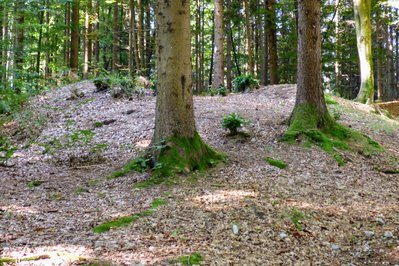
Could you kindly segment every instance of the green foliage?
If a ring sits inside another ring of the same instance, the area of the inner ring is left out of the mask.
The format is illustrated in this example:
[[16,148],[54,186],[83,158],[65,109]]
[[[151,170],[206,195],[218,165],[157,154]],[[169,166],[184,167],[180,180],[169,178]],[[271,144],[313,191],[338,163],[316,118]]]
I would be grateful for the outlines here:
[[177,259],[177,262],[181,263],[183,265],[198,265],[203,261],[203,257],[200,253],[196,252],[189,255],[181,256]]
[[249,121],[243,118],[236,113],[232,113],[228,115],[226,116],[224,116],[221,124],[222,128],[227,129],[229,130],[231,135],[235,135],[238,133],[238,129],[244,125],[249,123]]
[[240,75],[242,76],[238,76],[233,80],[234,86],[234,92],[244,92],[248,90],[249,90],[260,87],[259,86],[259,80],[250,75]]
[[298,231],[302,231],[303,229],[302,222],[305,218],[305,214],[300,210],[296,208],[291,208],[290,210],[289,217],[291,221],[295,226]]
[[166,200],[159,198],[155,198],[151,204],[151,206],[153,209],[157,209],[160,206],[166,205],[167,204]]
[[30,188],[34,188],[39,186],[43,184],[44,182],[45,181],[37,180],[33,180],[31,181],[26,185]]
[[207,92],[207,95],[214,96],[218,95],[222,96],[226,96],[227,94],[226,88],[224,87],[218,87],[220,88],[215,89],[217,88],[209,88]]
[[12,145],[9,140],[5,137],[4,136],[0,136],[0,164],[5,163],[11,158],[16,150],[17,150],[16,147],[12,146]]
[[281,169],[286,169],[288,166],[288,164],[283,161],[277,160],[270,157],[266,157],[265,160],[268,163],[273,166],[277,167]]
[[111,80],[110,78],[100,77],[102,78],[97,78],[93,80],[93,82],[96,88],[96,92],[101,92],[106,91],[110,89],[112,85]]
[[161,148],[157,151],[152,153],[152,161],[157,161],[152,170],[152,175],[155,176],[169,177],[181,173],[188,173],[194,170],[202,171],[217,164],[219,162],[224,159],[224,155],[217,152],[204,143],[202,141],[198,133],[196,132],[193,138],[179,137],[173,137],[168,139],[163,142]]
[[0,89],[0,115],[3,114],[9,114],[14,112],[20,108],[29,98],[30,94],[25,92],[21,92],[17,93],[16,91],[8,88],[3,90]]
[[141,173],[148,169],[148,168],[150,164],[150,159],[145,157],[146,156],[139,156],[130,161],[124,166],[123,165],[122,169],[116,171],[110,174],[107,178],[108,179],[113,179],[124,176],[133,171],[139,172]]
[[329,94],[325,94],[324,96],[326,104],[332,105],[336,105],[339,103]]

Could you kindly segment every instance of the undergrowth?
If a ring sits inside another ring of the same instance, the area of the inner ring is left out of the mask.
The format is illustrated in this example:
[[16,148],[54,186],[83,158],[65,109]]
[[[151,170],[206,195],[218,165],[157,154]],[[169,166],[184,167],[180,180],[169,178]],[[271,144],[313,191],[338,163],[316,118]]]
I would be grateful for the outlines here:
[[183,265],[188,265],[186,266],[193,265],[198,265],[203,261],[203,257],[200,253],[196,252],[193,253],[189,255],[186,255],[178,257],[177,260],[173,260],[170,262],[175,263],[177,262]]

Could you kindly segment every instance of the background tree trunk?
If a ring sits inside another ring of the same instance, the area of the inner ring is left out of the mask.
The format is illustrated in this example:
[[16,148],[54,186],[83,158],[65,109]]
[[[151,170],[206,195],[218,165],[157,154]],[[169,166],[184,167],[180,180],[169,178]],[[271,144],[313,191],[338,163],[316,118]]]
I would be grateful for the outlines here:
[[357,42],[360,65],[361,75],[361,84],[359,92],[357,98],[360,102],[365,103],[367,102],[371,104],[374,100],[374,81],[373,68],[372,51],[371,22],[371,0],[354,0],[354,9],[356,28]]
[[112,71],[116,71],[118,68],[118,43],[119,39],[118,24],[118,15],[119,17],[118,4],[119,6],[118,0],[114,0],[113,11],[113,33],[112,52]]
[[214,24],[215,30],[214,41],[214,57],[213,64],[214,62],[213,73],[213,77],[212,88],[216,89],[224,86],[224,26],[223,19],[224,21],[223,14],[223,0],[214,0]]
[[72,11],[71,32],[71,42],[70,63],[70,67],[71,73],[72,75],[76,75],[78,70],[79,47],[79,0],[73,0],[72,3]]
[[276,25],[276,17],[275,4],[275,0],[268,0],[267,10],[268,18],[267,29],[268,27],[268,37],[269,59],[270,80],[270,84],[278,84],[278,59],[277,48]]

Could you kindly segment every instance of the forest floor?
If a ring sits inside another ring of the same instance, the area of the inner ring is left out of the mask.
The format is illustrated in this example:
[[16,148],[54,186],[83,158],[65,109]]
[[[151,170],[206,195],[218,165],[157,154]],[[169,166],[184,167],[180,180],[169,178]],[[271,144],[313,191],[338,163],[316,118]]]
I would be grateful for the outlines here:
[[[148,178],[148,173],[136,173],[110,180],[105,178],[143,151],[150,141],[154,124],[155,97],[143,96],[130,99],[114,99],[107,93],[95,93],[93,83],[86,81],[49,92],[34,99],[21,119],[3,126],[2,131],[19,141],[20,147],[6,167],[0,165],[0,262],[12,257],[17,265],[160,265],[187,264],[185,255],[201,254],[203,265],[399,265],[399,174],[385,172],[399,169],[399,122],[371,113],[367,106],[336,98],[337,104],[328,106],[339,122],[368,135],[384,146],[384,153],[366,157],[346,151],[341,151],[347,165],[339,167],[334,159],[318,147],[305,147],[301,144],[292,145],[278,141],[284,131],[295,101],[295,85],[269,86],[246,94],[232,94],[226,97],[217,96],[194,97],[197,129],[206,143],[229,156],[225,162],[203,173],[193,173],[173,179],[173,184],[152,186],[144,189],[135,189],[134,184]],[[220,125],[223,116],[235,111],[252,122],[244,130],[250,134],[249,138],[229,137]],[[113,228],[106,233],[93,233],[93,227],[120,217],[141,213],[152,207],[158,207],[151,213],[124,227]],[[267,164],[265,157],[281,160],[289,164],[285,170]],[[73,91],[84,92],[84,98],[68,99]]]

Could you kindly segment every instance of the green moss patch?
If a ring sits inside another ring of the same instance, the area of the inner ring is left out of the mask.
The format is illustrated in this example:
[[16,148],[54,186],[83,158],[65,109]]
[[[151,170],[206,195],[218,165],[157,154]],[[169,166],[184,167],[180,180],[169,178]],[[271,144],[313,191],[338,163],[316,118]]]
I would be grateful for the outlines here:
[[176,260],[171,262],[173,263],[177,262],[182,264],[183,265],[198,265],[203,261],[203,257],[200,253],[196,252],[189,255],[181,256]]
[[133,171],[142,173],[143,172],[148,169],[150,159],[145,158],[144,156],[140,156],[140,157],[135,158],[129,162],[119,170],[115,171],[108,176],[107,179],[109,180],[124,176]]
[[277,160],[270,157],[266,157],[265,160],[268,163],[273,166],[277,167],[281,169],[286,169],[288,166],[288,164],[283,161]]
[[383,151],[383,149],[377,142],[362,134],[339,124],[334,121],[327,112],[322,116],[315,106],[304,104],[302,104],[295,107],[290,126],[281,140],[291,143],[295,143],[302,138],[307,141],[322,148],[324,151],[333,156],[340,166],[344,166],[345,162],[338,150],[350,150],[366,156]]
[[195,170],[204,170],[217,164],[226,157],[222,154],[217,152],[204,143],[202,141],[198,133],[195,133],[193,138],[179,137],[173,137],[163,142],[160,150],[154,152],[155,156],[154,157],[155,164],[152,170],[153,176],[158,176],[167,177],[182,173],[188,173]]
[[151,209],[146,210],[142,212],[128,216],[124,216],[108,222],[99,225],[93,228],[93,232],[96,233],[103,233],[108,231],[114,228],[125,227],[143,217],[146,217],[152,215],[156,210],[159,207],[167,204],[168,203],[164,200],[160,198],[155,198],[151,204]]
[[326,104],[333,105],[337,105],[338,103],[331,95],[327,94],[324,95],[326,96],[324,96]]
[[33,180],[31,181],[26,185],[30,188],[34,188],[39,186],[43,184],[44,182],[45,181],[37,180]]

